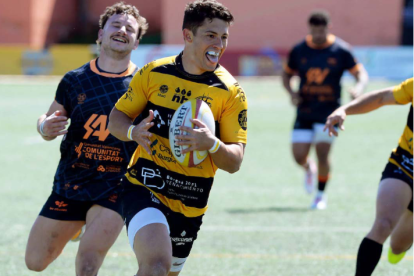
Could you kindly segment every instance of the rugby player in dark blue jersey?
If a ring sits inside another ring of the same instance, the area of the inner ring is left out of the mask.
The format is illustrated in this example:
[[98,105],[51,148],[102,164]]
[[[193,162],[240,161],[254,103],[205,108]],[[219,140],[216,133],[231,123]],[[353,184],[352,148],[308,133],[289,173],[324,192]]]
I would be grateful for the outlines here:
[[[140,15],[136,7],[121,2],[106,8],[99,21],[100,28],[97,41],[100,48],[100,57],[64,75],[57,89],[56,96],[48,111],[38,119],[37,130],[47,142],[59,136],[64,135],[60,146],[61,158],[54,179],[52,191],[35,222],[31,230],[26,250],[25,260],[28,268],[34,271],[42,271],[59,256],[67,242],[85,226],[85,231],[80,242],[76,259],[76,275],[96,275],[106,254],[117,238],[123,226],[118,195],[120,188],[120,178],[125,174],[128,163],[137,144],[133,142],[125,143],[112,136],[107,129],[108,117],[115,103],[126,91],[132,78],[138,69],[130,60],[132,50],[138,48],[139,40],[145,33],[148,27],[145,18]],[[69,122],[69,129],[65,129]]]
[[[357,64],[355,59],[350,51],[350,46],[342,40],[329,33],[329,14],[324,11],[314,11],[309,18],[310,33],[305,40],[295,46],[290,52],[283,76],[283,83],[291,98],[293,105],[297,106],[297,114],[292,135],[292,148],[295,161],[306,170],[305,187],[308,193],[313,193],[316,182],[316,178],[318,174],[318,190],[311,205],[311,209],[326,209],[326,197],[324,193],[329,176],[330,170],[329,154],[333,140],[323,129],[327,116],[340,106],[341,89],[340,80],[346,69],[357,79],[355,86],[349,91],[353,99],[361,94],[368,80],[367,73],[361,64]],[[296,73],[300,79],[300,86],[298,91],[294,91],[290,83],[291,79]],[[315,146],[318,161],[317,166],[308,156],[312,145]]]

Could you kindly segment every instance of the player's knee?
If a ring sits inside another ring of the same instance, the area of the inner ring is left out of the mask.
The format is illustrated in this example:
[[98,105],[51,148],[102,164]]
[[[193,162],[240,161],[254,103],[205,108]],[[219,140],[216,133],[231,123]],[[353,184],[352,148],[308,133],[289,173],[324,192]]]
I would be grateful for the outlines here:
[[147,263],[139,265],[139,273],[138,275],[161,276],[167,276],[170,270],[171,266],[171,258],[155,257],[147,261]]
[[377,219],[375,223],[375,229],[378,234],[385,237],[388,237],[392,231],[392,228],[393,230],[395,224],[391,219],[387,218],[379,218],[381,219]]
[[307,156],[295,155],[294,154],[294,159],[297,164],[303,166],[307,163]]
[[38,259],[33,256],[27,255],[26,253],[25,259],[25,263],[27,268],[32,271],[39,272],[40,272],[46,269],[49,263]]
[[99,269],[99,256],[96,255],[96,253],[84,253],[80,255],[79,262],[79,266],[78,270],[79,272],[79,276],[92,276],[96,275],[96,274]]

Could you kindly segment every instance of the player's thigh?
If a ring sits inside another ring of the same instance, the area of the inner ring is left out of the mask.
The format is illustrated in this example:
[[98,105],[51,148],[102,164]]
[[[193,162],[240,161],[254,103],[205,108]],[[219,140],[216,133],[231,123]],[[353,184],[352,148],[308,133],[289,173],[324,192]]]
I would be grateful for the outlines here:
[[295,160],[299,163],[305,163],[310,150],[314,135],[313,126],[312,128],[313,122],[311,121],[305,120],[302,118],[296,118],[293,129],[291,135],[292,150]]
[[86,230],[80,242],[79,249],[79,253],[81,256],[85,253],[96,253],[97,256],[104,257],[119,235],[123,227],[123,221],[121,215],[117,212],[108,208],[98,205],[93,205],[88,211],[86,219]]
[[307,157],[309,154],[311,147],[312,144],[310,143],[292,143],[292,152],[295,159],[298,163],[302,164],[306,163]]
[[165,266],[170,266],[172,254],[171,241],[169,234],[169,226],[165,215],[166,207],[157,199],[153,193],[143,186],[131,184],[125,177],[123,181],[125,187],[121,196],[122,208],[122,215],[125,220],[127,228],[127,232],[130,245],[136,255],[140,269],[145,269],[157,262],[161,263]]
[[169,212],[167,215],[167,219],[169,224],[170,230],[170,234],[172,245],[172,264],[170,272],[180,272],[183,268],[188,257],[192,249],[194,243],[197,238],[199,230],[200,230],[203,216],[195,217],[187,217],[179,213]]
[[71,200],[52,192],[44,205],[31,230],[26,250],[26,261],[30,261],[34,259],[41,260],[46,259],[55,258],[59,255],[63,248],[73,235],[75,235],[84,224],[85,223],[87,203]]
[[408,184],[400,179],[392,178],[386,178],[381,180],[379,187],[376,203],[376,220],[386,220],[390,223],[391,227],[394,227],[406,209],[410,202],[412,198],[412,192]]
[[26,258],[34,258],[41,262],[45,259],[56,258],[60,254],[64,247],[71,238],[73,236],[77,233],[84,223],[83,221],[65,221],[57,220],[41,216],[38,216],[31,230],[26,249]]

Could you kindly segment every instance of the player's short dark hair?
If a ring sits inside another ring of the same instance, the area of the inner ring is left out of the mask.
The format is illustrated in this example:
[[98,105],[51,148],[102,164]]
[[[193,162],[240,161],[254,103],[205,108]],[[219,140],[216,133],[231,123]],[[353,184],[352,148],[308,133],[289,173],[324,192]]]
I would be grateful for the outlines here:
[[142,16],[140,15],[138,10],[135,6],[126,4],[122,1],[110,6],[106,7],[106,9],[102,15],[100,16],[99,25],[100,29],[103,29],[107,21],[112,15],[117,14],[122,14],[131,15],[137,20],[139,27],[137,37],[137,39],[141,39],[142,37],[146,32],[148,28],[148,24],[146,19]]
[[197,30],[204,22],[208,17],[211,21],[216,18],[220,19],[230,24],[234,22],[234,18],[230,11],[224,6],[220,3],[214,0],[198,0],[193,2],[186,5],[183,23],[182,29],[190,29],[195,35]]
[[328,12],[324,10],[316,10],[311,13],[308,20],[309,25],[318,26],[327,26],[330,22],[330,16]]

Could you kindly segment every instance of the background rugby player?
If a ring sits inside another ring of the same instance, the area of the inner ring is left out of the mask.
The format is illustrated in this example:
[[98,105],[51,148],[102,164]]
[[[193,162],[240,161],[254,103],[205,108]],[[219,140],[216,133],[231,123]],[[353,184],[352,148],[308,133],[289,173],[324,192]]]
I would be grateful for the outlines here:
[[[196,1],[187,5],[185,11],[182,32],[185,45],[183,52],[179,55],[154,61],[145,66],[132,80],[128,92],[117,103],[110,116],[109,128],[112,134],[124,141],[132,139],[140,144],[132,159],[125,180],[125,189],[122,195],[123,213],[128,229],[128,236],[139,265],[138,275],[178,275],[186,261],[201,225],[203,216],[207,209],[207,202],[217,168],[233,173],[239,170],[243,159],[247,133],[247,100],[244,92],[237,82],[218,62],[227,47],[230,25],[233,21],[233,17],[229,10],[220,3],[211,1]],[[195,167],[183,167],[172,156],[169,141],[169,122],[175,111],[183,102],[194,98],[203,99],[209,105],[216,121],[216,137],[201,121],[193,120],[194,124],[199,129],[182,128],[188,135],[177,135],[178,144],[190,146],[182,152],[209,150],[210,154],[204,161]],[[145,119],[138,125],[132,125],[132,120],[142,113]]]
[[372,274],[380,259],[383,245],[388,236],[391,235],[391,245],[388,256],[390,262],[394,264],[399,262],[404,256],[406,251],[410,248],[413,242],[413,144],[413,80],[412,78],[405,81],[396,87],[372,92],[362,96],[344,106],[339,108],[328,117],[325,127],[329,131],[329,135],[339,135],[334,127],[337,123],[340,129],[344,130],[343,124],[347,115],[361,114],[370,112],[384,105],[401,105],[411,103],[408,119],[402,135],[399,140],[398,147],[394,149],[383,172],[379,187],[376,203],[376,215],[374,223],[370,231],[360,244],[357,260],[356,271],[356,276],[368,276]]
[[[297,114],[291,138],[293,155],[296,162],[305,169],[305,188],[308,193],[313,193],[316,182],[316,175],[318,175],[318,190],[311,205],[311,209],[325,209],[327,202],[324,193],[329,176],[330,170],[329,154],[333,140],[323,129],[327,116],[340,106],[341,90],[340,80],[345,70],[349,70],[357,81],[354,87],[349,91],[354,99],[361,94],[368,80],[367,73],[361,64],[357,64],[348,44],[339,38],[329,33],[329,15],[324,11],[314,11],[308,19],[310,33],[303,42],[296,45],[290,52],[283,76],[283,84],[290,95],[293,105],[297,106]],[[300,86],[297,92],[292,89],[290,80],[296,73],[300,78]],[[318,161],[317,167],[313,160],[308,157],[312,145],[314,144]]]
[[[132,78],[138,69],[130,60],[131,50],[138,48],[139,40],[148,28],[146,21],[135,7],[121,2],[106,8],[99,21],[100,28],[97,41],[100,46],[100,56],[79,68],[69,72],[62,79],[57,89],[55,98],[46,114],[40,116],[38,123],[38,131],[45,140],[50,141],[61,135],[65,135],[61,143],[61,158],[54,179],[52,192],[32,227],[27,245],[25,259],[27,267],[31,270],[42,271],[59,256],[67,242],[86,224],[86,230],[80,242],[76,260],[76,275],[96,275],[109,248],[113,245],[123,226],[118,195],[120,188],[120,179],[125,172],[129,160],[137,145],[133,142],[125,143],[111,136],[107,128],[107,119],[117,99],[125,93]],[[70,126],[65,130],[69,118]]]

